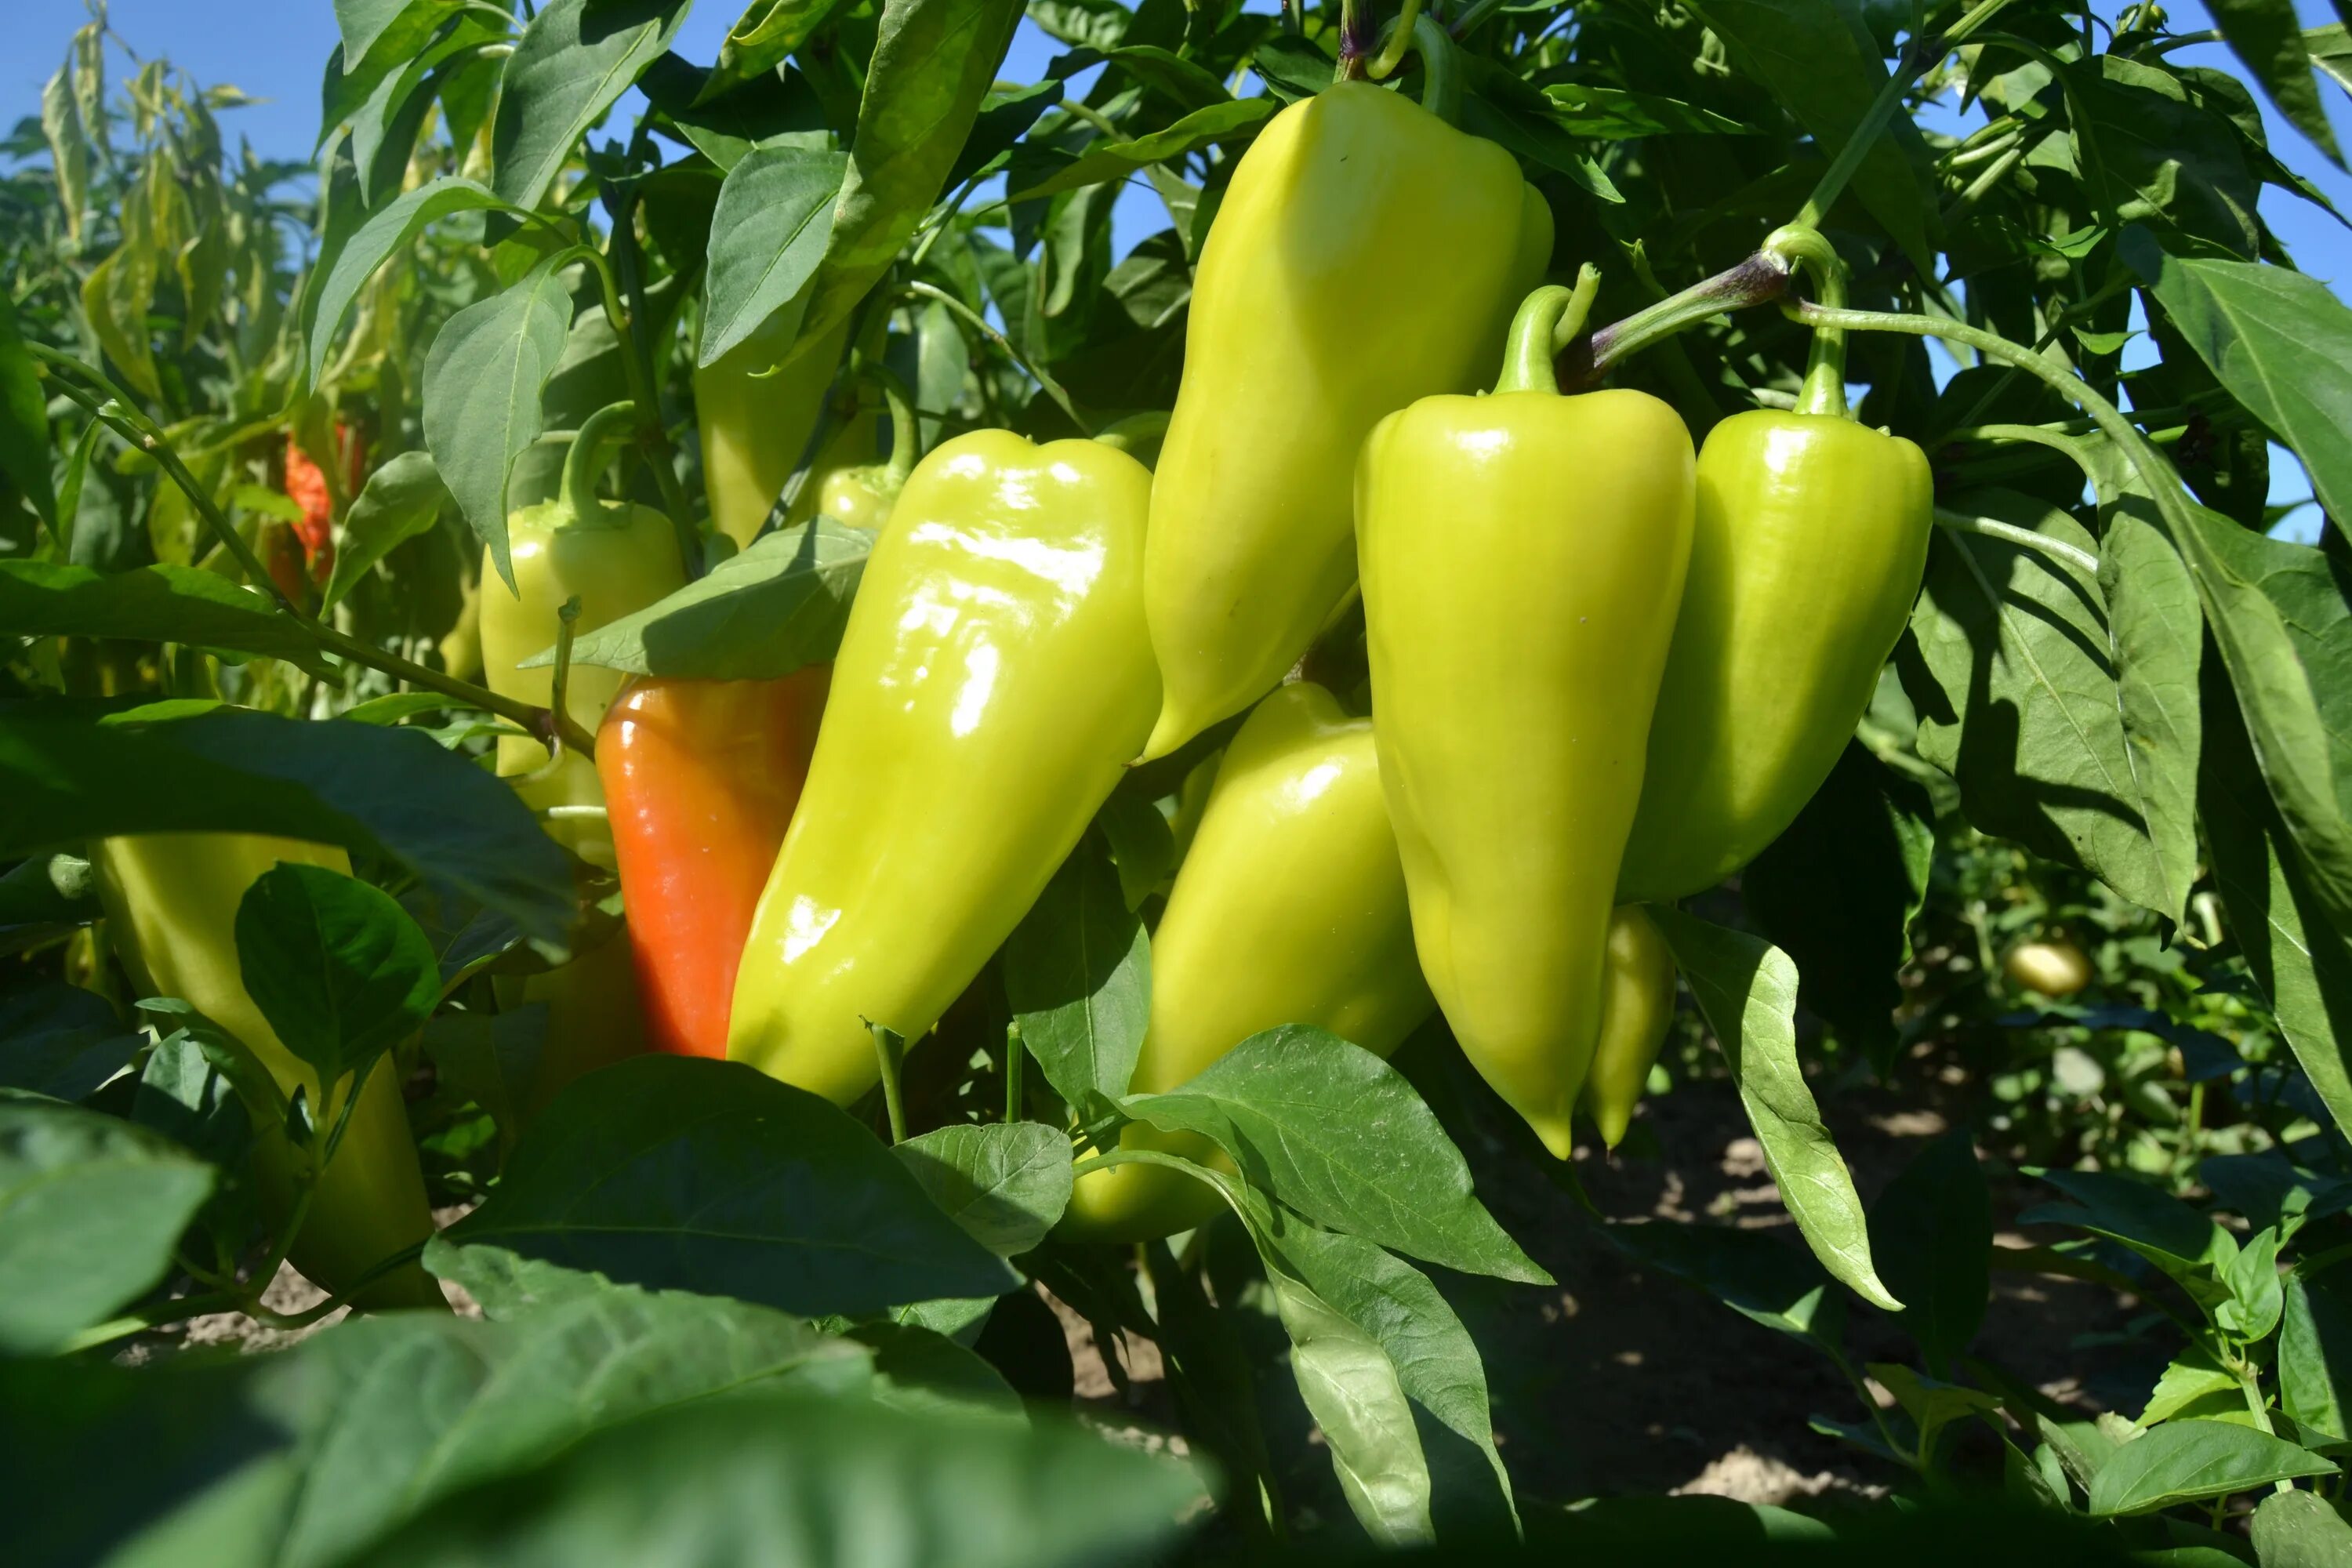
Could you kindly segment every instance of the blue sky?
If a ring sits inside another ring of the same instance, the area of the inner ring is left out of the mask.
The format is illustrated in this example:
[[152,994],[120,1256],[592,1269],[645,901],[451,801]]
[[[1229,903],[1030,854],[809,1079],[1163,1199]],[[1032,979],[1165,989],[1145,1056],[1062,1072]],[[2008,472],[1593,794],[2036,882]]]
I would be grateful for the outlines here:
[[[320,71],[338,37],[331,0],[111,0],[112,28],[143,57],[163,56],[204,84],[230,83],[266,101],[224,116],[225,133],[247,138],[265,157],[307,158],[317,127]],[[9,0],[11,45],[0,68],[0,125],[38,113],[41,87],[58,64],[72,32],[88,18],[82,0]],[[2263,214],[2304,269],[2352,297],[2352,233],[2318,208],[2284,191],[2264,190]],[[2272,144],[2283,160],[2352,213],[2352,180],[2264,106]],[[688,17],[676,47],[689,59],[709,63],[744,0],[701,0]],[[1121,251],[1166,222],[1155,198],[1140,186],[1130,190],[1116,216],[1116,244]],[[1025,22],[1003,72],[1009,79],[1035,80],[1060,47]],[[2310,492],[2292,456],[2275,448],[2272,499],[2289,502]],[[2174,59],[2238,72],[2236,59],[2220,44],[2180,50]],[[2200,0],[2179,0],[2168,8],[2177,29],[2192,32],[2212,25]],[[2321,88],[2340,137],[2352,147],[2352,114],[2343,94],[2324,81]],[[2307,26],[2336,20],[2329,0],[2295,0]],[[2316,510],[2306,509],[2280,531],[2307,539],[2316,529]],[[110,75],[118,79],[126,63],[118,52],[109,58]],[[2099,0],[2100,14],[2112,15],[2114,0]]]

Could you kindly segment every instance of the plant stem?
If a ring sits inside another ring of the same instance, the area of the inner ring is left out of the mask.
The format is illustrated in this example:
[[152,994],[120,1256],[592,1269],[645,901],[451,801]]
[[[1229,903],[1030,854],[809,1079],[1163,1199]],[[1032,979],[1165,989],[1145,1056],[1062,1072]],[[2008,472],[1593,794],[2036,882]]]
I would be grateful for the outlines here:
[[1992,519],[1972,516],[1938,507],[1934,514],[1937,524],[1950,531],[1994,539],[2036,552],[2060,563],[2087,580],[2095,583],[2099,565],[2096,557],[2060,540],[2053,540],[2034,531]]
[[1041,366],[1032,363],[1008,338],[955,296],[927,282],[914,281],[902,286],[907,296],[933,300],[942,305],[969,327],[981,333],[991,345],[1039,384],[1072,421],[1083,435],[1092,436],[1095,427],[1078,411],[1061,384]]
[[1777,300],[1785,294],[1790,272],[1785,260],[1759,252],[1737,265],[1591,334],[1579,363],[1573,344],[1559,380],[1562,390],[1573,391],[1597,384],[1612,366],[1696,323],[1733,310]]
[[1890,73],[1876,97],[1790,224],[1796,226],[1817,229],[1891,120],[1916,78],[1965,40],[2010,4],[2011,0],[1982,0],[1940,37],[1915,39],[1904,60]]
[[[597,277],[607,321],[627,349],[621,356],[624,373],[638,416],[634,437],[648,461],[677,534],[685,580],[690,582],[700,576],[701,548],[694,528],[692,508],[676,471],[676,451],[660,420],[649,348],[633,327],[631,314],[623,310],[612,263],[601,254],[583,247],[583,252]],[[633,195],[615,216],[613,242],[629,282],[632,302],[638,316],[645,315],[644,289],[637,278],[633,226],[635,201]]]
[[1007,1024],[1005,1073],[1006,1088],[1005,1121],[1024,1121],[1025,1115],[1024,1074],[1026,1048],[1018,1021]]

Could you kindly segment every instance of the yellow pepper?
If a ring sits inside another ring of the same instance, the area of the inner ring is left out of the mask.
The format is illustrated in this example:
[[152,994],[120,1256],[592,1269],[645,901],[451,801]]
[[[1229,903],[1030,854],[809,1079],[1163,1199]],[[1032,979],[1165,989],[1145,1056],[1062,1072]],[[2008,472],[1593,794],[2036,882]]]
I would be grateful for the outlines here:
[[727,1055],[845,1105],[876,1084],[879,1072],[869,1022],[912,1038],[928,1031],[1011,931],[1079,838],[1149,731],[1160,694],[1139,605],[1150,474],[1132,458],[1099,443],[1071,439],[1041,446],[993,429],[954,438],[928,455],[908,479],[866,563],[835,666],[830,699],[803,795],[761,900],[735,985]]
[[1500,146],[1460,132],[1409,100],[1363,82],[1341,82],[1276,114],[1242,159],[1202,255],[1193,291],[1181,387],[1156,470],[1144,591],[1152,642],[1166,681],[1165,706],[1144,752],[1159,757],[1271,689],[1306,650],[1357,577],[1347,487],[1359,447],[1380,417],[1425,395],[1471,390],[1496,352],[1514,301],[1540,278],[1553,245],[1549,211]]
[[[248,1047],[289,1098],[300,1087],[318,1126],[331,1125],[350,1089],[348,1078],[327,1099],[315,1071],[282,1044],[244,987],[235,936],[236,910],[252,884],[279,862],[320,866],[349,875],[349,858],[341,848],[244,833],[168,833],[107,838],[93,845],[92,860],[113,946],[142,995],[176,995]],[[382,1260],[432,1236],[434,1226],[394,1068],[388,1058],[370,1070],[341,1143],[320,1175],[289,1258],[306,1278],[331,1294],[348,1289]],[[292,1153],[281,1127],[256,1119],[255,1164],[265,1217],[274,1228],[286,1223],[293,1203]],[[436,1284],[413,1263],[382,1278],[358,1299],[374,1308],[446,1305]]]
[[768,374],[793,346],[782,315],[775,315],[709,365],[698,367],[692,376],[705,485],[714,530],[744,547],[756,536],[802,455],[843,353],[850,324],[846,316],[804,353]]
[[1608,931],[1601,1022],[1591,1065],[1583,1090],[1584,1108],[1601,1132],[1606,1146],[1613,1150],[1623,1138],[1675,1013],[1675,970],[1670,948],[1654,922],[1637,904],[1616,909]]
[[[1252,1035],[1286,1024],[1311,1024],[1386,1057],[1430,1014],[1434,1005],[1415,959],[1403,875],[1381,788],[1370,721],[1349,718],[1323,688],[1301,681],[1278,688],[1252,712],[1227,748],[1152,941],[1150,1018],[1130,1088],[1139,1094],[1174,1090]],[[1213,1190],[1181,1172],[1138,1162],[1091,1173],[1077,1181],[1062,1229],[1074,1238],[1141,1241],[1200,1225],[1222,1205]],[[1129,1124],[1118,1147],[1157,1149],[1202,1161],[1222,1160],[1203,1139]]]
[[1380,423],[1362,450],[1357,497],[1363,595],[1381,776],[1400,844],[1421,965],[1467,1058],[1559,1158],[1569,1154],[1572,1117],[1601,1027],[1606,942],[1623,846],[1641,792],[1645,743],[1691,545],[1694,460],[1686,430],[1664,403],[1631,390],[1559,396],[1551,362],[1569,289],[1539,289],[1521,310],[1496,394],[1427,398]]

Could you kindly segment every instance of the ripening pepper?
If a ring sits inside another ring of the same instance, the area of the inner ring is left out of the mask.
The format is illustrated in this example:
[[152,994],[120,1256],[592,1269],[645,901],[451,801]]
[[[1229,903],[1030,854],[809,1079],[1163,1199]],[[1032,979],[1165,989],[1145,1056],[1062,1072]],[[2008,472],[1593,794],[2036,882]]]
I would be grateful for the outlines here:
[[[1286,1024],[1312,1024],[1386,1058],[1434,1008],[1415,959],[1402,866],[1381,788],[1370,720],[1349,718],[1323,688],[1301,681],[1278,688],[1258,705],[1230,742],[1152,941],[1150,1017],[1130,1087],[1136,1094],[1173,1090],[1251,1036]],[[1076,1182],[1062,1229],[1073,1238],[1132,1241],[1159,1238],[1202,1223],[1223,1205],[1212,1188],[1177,1170],[1139,1163],[1096,1171]],[[1121,1131],[1120,1149],[1153,1148],[1202,1161],[1221,1158],[1204,1140],[1131,1123]]]
[[1381,416],[1425,395],[1471,390],[1492,362],[1514,304],[1547,267],[1553,239],[1549,209],[1500,146],[1458,132],[1403,96],[1345,80],[1276,114],[1241,160],[1202,256],[1193,289],[1181,387],[1156,468],[1146,567],[1146,611],[1167,694],[1145,756],[1161,756],[1273,688],[1307,648],[1357,577],[1347,486],[1363,437]]
[[[487,684],[498,694],[544,705],[552,701],[552,668],[517,667],[558,640],[561,607],[575,595],[582,602],[575,632],[591,631],[654,604],[684,584],[677,536],[667,517],[648,507],[602,502],[594,492],[605,445],[621,435],[634,411],[620,404],[585,420],[565,465],[562,490],[554,500],[520,509],[509,518],[509,548],[517,592],[509,592],[485,559],[479,629]],[[549,1008],[546,1040],[531,1097],[534,1109],[576,1076],[645,1048],[629,933],[624,929],[556,969],[501,982],[502,1005],[543,1002]],[[587,756],[568,752],[551,769],[546,747],[528,736],[500,736],[497,769],[536,812],[557,806],[601,807],[604,801],[595,765]],[[593,735],[626,678],[622,672],[573,663],[567,673],[566,710]],[[609,869],[616,863],[610,823],[590,816],[547,819],[548,831],[583,858]]]
[[[94,843],[92,858],[112,944],[142,995],[179,996],[247,1046],[289,1097],[300,1086],[320,1126],[331,1123],[349,1089],[346,1079],[330,1104],[313,1070],[282,1044],[244,987],[234,932],[238,906],[253,883],[280,861],[320,866],[349,874],[349,859],[341,848],[259,836],[227,833],[168,833],[108,838]],[[394,1068],[383,1058],[368,1073],[342,1141],[321,1173],[289,1257],[294,1268],[331,1295],[351,1287],[382,1260],[430,1237],[434,1226]],[[285,1223],[293,1203],[292,1155],[281,1127],[256,1117],[255,1164],[265,1218],[274,1227]],[[383,1277],[358,1300],[374,1308],[445,1305],[439,1288],[413,1263]]]
[[1362,586],[1381,777],[1398,835],[1423,971],[1470,1061],[1559,1158],[1570,1152],[1571,1116],[1600,1032],[1605,946],[1622,847],[1640,795],[1644,746],[1689,552],[1694,463],[1687,431],[1664,403],[1630,389],[1559,396],[1552,369],[1553,337],[1570,290],[1545,288],[1528,299],[1494,395],[1429,397],[1382,421],[1364,445],[1356,489]]
[[738,964],[759,899],[801,795],[824,702],[831,667],[820,664],[773,680],[703,681],[646,678],[631,682],[605,715],[596,746],[597,769],[608,804],[649,1046],[657,1051],[722,1058]]
[[[669,519],[649,506],[603,503],[593,493],[599,461],[607,440],[617,437],[628,405],[616,405],[587,420],[565,465],[562,492],[552,500],[519,509],[507,520],[515,589],[509,592],[484,554],[479,635],[487,684],[499,695],[545,706],[552,701],[552,667],[518,668],[558,641],[561,607],[574,595],[582,600],[574,632],[584,634],[651,605],[684,584],[677,539]],[[530,736],[505,735],[499,739],[497,768],[538,812],[558,805],[595,806],[603,802],[594,765],[586,756],[568,754],[551,771],[548,749]],[[593,735],[627,677],[620,671],[574,663],[569,668],[566,704],[570,716]],[[611,867],[611,835],[600,825],[569,817],[549,822],[550,831],[586,859]]]
[[[1648,749],[1648,775],[1620,882],[1623,899],[1666,901],[1708,888],[1748,862],[1791,823],[1831,772],[1870,700],[1920,586],[1933,521],[1933,485],[1927,459],[1914,443],[1854,423],[1845,407],[1843,333],[1818,330],[1794,410],[1754,410],[1721,422],[1709,435],[1698,459],[1696,514],[1690,568]],[[1824,304],[1843,304],[1845,269],[1820,234],[1792,226],[1769,237],[1762,249],[1810,272]]]
[[1600,1032],[1583,1092],[1583,1107],[1601,1131],[1606,1147],[1613,1150],[1623,1137],[1675,1014],[1675,969],[1671,950],[1649,916],[1637,905],[1624,905],[1614,910],[1607,936],[1604,988]]
[[761,898],[737,979],[727,1055],[845,1105],[872,1087],[880,1076],[869,1021],[912,1039],[928,1031],[1019,921],[1081,836],[1149,731],[1160,694],[1139,605],[1150,474],[1132,458],[1098,443],[1070,439],[1040,446],[995,429],[957,437],[929,454],[909,477],[867,561],[836,659],[828,705],[802,798]]
[[1647,777],[1620,882],[1623,899],[1666,901],[1712,887],[1749,861],[1787,828],[1828,775],[1864,712],[1919,590],[1932,524],[1932,476],[1917,446],[1833,414],[1755,410],[1726,419],[1710,432],[1696,464],[1696,522],[1687,581],[1649,741]]
[[813,346],[768,374],[793,345],[788,330],[795,324],[775,314],[709,365],[697,367],[692,376],[705,486],[714,529],[743,547],[755,537],[797,464],[819,415],[846,342],[849,320],[823,334]]

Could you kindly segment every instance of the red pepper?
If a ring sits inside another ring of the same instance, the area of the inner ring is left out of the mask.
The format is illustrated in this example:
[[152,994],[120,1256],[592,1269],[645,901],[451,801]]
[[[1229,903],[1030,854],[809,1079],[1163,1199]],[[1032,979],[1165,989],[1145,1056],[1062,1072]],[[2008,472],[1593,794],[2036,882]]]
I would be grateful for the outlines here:
[[[314,582],[323,585],[331,574],[334,554],[332,536],[332,496],[324,473],[289,433],[285,457],[285,494],[301,508],[302,517],[291,524]],[[364,446],[340,420],[334,426],[334,440],[344,459],[347,494],[355,495],[364,483]]]
[[829,684],[830,666],[812,666],[781,679],[726,682],[644,679],[624,689],[601,724],[595,752],[614,838],[649,1043],[656,1051],[723,1058],[738,964],[762,890],[801,794]]

